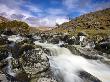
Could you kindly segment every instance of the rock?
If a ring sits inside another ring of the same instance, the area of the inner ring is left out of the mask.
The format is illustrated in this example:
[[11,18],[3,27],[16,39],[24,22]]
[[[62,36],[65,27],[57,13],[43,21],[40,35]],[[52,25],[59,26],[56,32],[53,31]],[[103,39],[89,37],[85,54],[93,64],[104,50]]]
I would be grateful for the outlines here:
[[86,45],[85,43],[85,48],[92,49],[96,48],[95,47],[95,43],[94,42],[90,40],[91,41],[87,41]]
[[8,57],[8,49],[7,45],[0,45],[0,61],[3,60]]
[[4,37],[0,36],[0,45],[4,45],[8,43],[9,43],[9,42],[6,37]]
[[13,36],[9,36],[8,39],[10,41],[17,42],[15,43],[23,41],[25,38],[21,36],[17,35],[11,35]]
[[36,47],[32,44],[23,43],[25,44],[21,44],[20,48],[18,54],[19,52],[19,55],[23,54],[24,51],[26,51],[34,49]]
[[55,79],[51,78],[39,78],[37,82],[57,82]]
[[88,35],[84,32],[79,32],[77,36],[86,36]]
[[87,72],[83,71],[81,71],[80,70],[79,75],[84,81],[85,82],[101,82],[101,81],[92,75]]
[[60,39],[66,43],[68,43],[69,38],[70,40],[70,35],[66,35],[62,36],[62,39]]
[[[95,49],[104,53],[110,54],[110,37],[109,36],[105,38],[104,38],[96,43]],[[108,56],[110,59],[109,55]]]
[[81,47],[78,45],[71,45],[73,46],[69,45],[69,47],[67,44],[67,48],[70,49],[70,50],[73,54],[82,56],[88,59],[92,59],[96,60],[99,59],[99,60],[103,59],[103,56],[102,56],[98,53],[99,52],[93,49],[89,49],[82,47]]
[[5,74],[0,74],[0,82],[8,82],[8,81]]
[[31,50],[25,51],[24,52],[21,58],[20,63],[21,63],[24,70],[30,79],[42,77],[43,75],[43,77],[47,77],[52,74],[48,73],[50,74],[46,73],[49,72],[49,68],[50,66],[49,61],[47,56],[43,51],[41,47],[37,47],[37,48]]
[[[77,35],[77,36],[76,40],[77,44],[80,44],[80,46],[84,47],[87,42],[87,37],[88,35],[84,32],[79,32]],[[78,41],[79,42],[77,42],[77,41]]]
[[53,35],[53,37],[52,37],[50,42],[54,44],[58,44],[61,39],[61,36],[57,35]]
[[36,40],[40,41],[41,39],[41,37],[36,35],[34,37],[33,35],[34,42]]
[[28,74],[23,70],[21,71],[20,71],[17,73],[15,78],[19,81],[22,82],[29,82],[30,80],[30,78],[28,78]]
[[110,42],[104,41],[106,42],[101,42],[96,45],[95,49],[99,50],[100,51],[104,52],[108,54],[110,54]]
[[40,42],[45,42],[50,39],[48,38],[50,37],[49,34],[44,34],[46,33],[42,34],[41,35],[41,39],[42,41]]
[[73,37],[69,38],[68,43],[70,45],[74,45],[76,40],[76,37],[75,36],[71,36]]
[[10,29],[5,29],[3,33],[4,35],[8,35],[8,36],[16,34]]
[[19,58],[23,53],[23,51],[27,51],[33,49],[35,48],[33,47],[35,47],[33,43],[31,43],[31,41],[27,39],[26,39],[22,41],[17,43],[13,42],[10,44],[10,48],[14,58]]

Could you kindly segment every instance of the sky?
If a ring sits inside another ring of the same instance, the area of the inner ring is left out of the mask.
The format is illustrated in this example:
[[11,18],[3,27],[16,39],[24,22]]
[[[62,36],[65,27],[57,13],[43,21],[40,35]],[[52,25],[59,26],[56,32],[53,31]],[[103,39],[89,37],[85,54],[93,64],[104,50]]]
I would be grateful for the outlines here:
[[0,16],[3,16],[11,20],[19,20],[27,22],[30,26],[39,27],[37,26],[53,27],[57,24],[55,23],[61,24],[65,22],[68,22],[69,20],[69,18],[74,18],[87,13],[95,11],[100,10],[107,8],[110,8],[110,0],[0,0]]

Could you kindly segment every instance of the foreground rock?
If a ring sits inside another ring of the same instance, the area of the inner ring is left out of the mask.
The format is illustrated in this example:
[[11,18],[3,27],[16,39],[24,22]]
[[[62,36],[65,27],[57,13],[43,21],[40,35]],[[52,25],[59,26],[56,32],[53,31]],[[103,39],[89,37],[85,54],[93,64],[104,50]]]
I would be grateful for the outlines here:
[[88,48],[90,49],[83,47],[82,47],[79,45],[68,45],[66,46],[69,50],[70,48],[70,50],[73,54],[82,56],[86,58],[86,59],[99,60],[105,63],[110,64],[110,59],[109,56],[108,58],[109,54],[103,53],[98,51],[94,49]]

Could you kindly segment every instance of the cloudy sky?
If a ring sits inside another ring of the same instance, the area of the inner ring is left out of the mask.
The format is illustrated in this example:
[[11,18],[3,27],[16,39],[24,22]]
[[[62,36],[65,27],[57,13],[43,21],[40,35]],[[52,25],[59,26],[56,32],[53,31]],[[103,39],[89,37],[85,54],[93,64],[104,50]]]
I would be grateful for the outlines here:
[[60,24],[64,22],[68,21],[69,18],[74,18],[83,14],[94,11],[103,9],[108,8],[110,8],[110,0],[0,0],[0,16],[3,16],[8,18],[12,20],[15,19],[24,21],[28,23],[29,25],[34,26],[51,26],[49,27],[55,26],[56,23]]

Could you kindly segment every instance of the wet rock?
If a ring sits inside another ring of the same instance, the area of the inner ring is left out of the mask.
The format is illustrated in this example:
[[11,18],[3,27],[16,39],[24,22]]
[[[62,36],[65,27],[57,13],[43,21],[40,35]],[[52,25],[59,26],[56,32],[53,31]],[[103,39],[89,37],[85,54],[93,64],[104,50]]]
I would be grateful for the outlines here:
[[0,82],[8,82],[8,81],[5,74],[1,74],[0,72]]
[[55,79],[51,78],[39,78],[37,82],[57,82]]
[[42,77],[47,77],[51,74],[49,73],[50,74],[46,73],[49,72],[49,68],[50,66],[49,61],[47,56],[43,51],[41,47],[37,47],[37,48],[31,50],[25,51],[24,52],[20,60],[20,64],[21,63],[24,70],[30,79]]
[[10,29],[5,29],[3,33],[3,34],[8,36],[16,34]]
[[66,43],[68,43],[69,38],[70,40],[70,35],[67,34],[63,36],[61,40],[65,42]]
[[108,54],[110,54],[110,42],[104,41],[106,42],[101,42],[96,45],[95,49],[99,50]]
[[79,75],[84,81],[85,82],[101,82],[101,81],[92,75],[84,71],[80,71],[79,74]]
[[59,35],[53,35],[53,37],[52,37],[50,42],[54,44],[58,44],[61,39],[61,36]]
[[74,45],[76,40],[76,37],[74,36],[70,37],[68,40],[68,44],[70,45]]
[[84,32],[79,32],[77,36],[86,36],[88,35]]
[[21,45],[19,50],[19,54],[23,54],[24,51],[26,51],[34,49],[35,46],[31,44],[29,44],[25,43]]
[[8,37],[8,40],[10,41],[17,42],[15,43],[23,41],[25,38],[19,35],[12,35]]
[[79,42],[80,46],[84,47],[86,45],[87,41],[87,34],[84,32],[79,32],[77,36],[78,44]]
[[0,36],[0,45],[4,45],[8,43],[9,43],[9,42],[6,37],[4,37]]
[[26,39],[22,41],[17,43],[12,42],[10,45],[10,48],[14,58],[19,58],[23,53],[23,51],[27,51],[33,49],[34,49],[34,45],[33,42],[32,44],[30,40]]
[[45,41],[49,40],[49,34],[44,34],[46,33],[42,34],[41,35],[41,39],[42,41],[40,42],[47,42]]
[[8,57],[8,49],[7,45],[0,45],[0,61],[3,60]]
[[90,49],[82,47],[79,45],[74,45],[70,46],[72,45],[68,46],[69,45],[65,46],[69,49],[70,49],[70,50],[73,54],[82,56],[88,59],[92,59],[96,60],[99,59],[99,60],[103,59],[103,56],[99,55],[98,51],[94,50],[95,49]]

